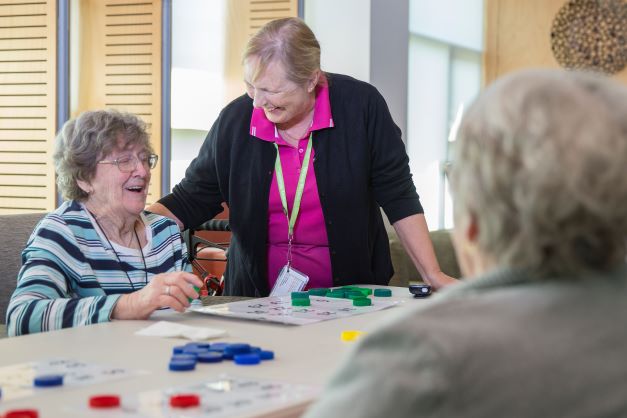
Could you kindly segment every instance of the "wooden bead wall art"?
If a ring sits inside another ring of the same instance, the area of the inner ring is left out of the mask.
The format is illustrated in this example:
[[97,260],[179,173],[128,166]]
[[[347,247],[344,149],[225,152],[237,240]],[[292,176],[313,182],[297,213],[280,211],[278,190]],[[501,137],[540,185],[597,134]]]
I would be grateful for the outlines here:
[[627,65],[627,0],[569,0],[559,11],[553,21],[551,32],[551,46],[553,54],[560,65],[569,69],[585,69],[611,74],[621,71]]

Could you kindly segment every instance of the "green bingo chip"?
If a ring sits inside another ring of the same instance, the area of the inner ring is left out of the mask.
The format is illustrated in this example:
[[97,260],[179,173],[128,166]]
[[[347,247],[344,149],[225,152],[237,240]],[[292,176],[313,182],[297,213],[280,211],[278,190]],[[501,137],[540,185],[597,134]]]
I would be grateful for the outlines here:
[[374,292],[374,296],[377,297],[390,297],[392,296],[392,292],[391,289],[383,289],[379,288],[381,289],[375,289]]
[[353,301],[353,305],[362,307],[365,306],[369,306],[373,303],[372,302],[370,299],[363,297],[365,298],[354,299]]

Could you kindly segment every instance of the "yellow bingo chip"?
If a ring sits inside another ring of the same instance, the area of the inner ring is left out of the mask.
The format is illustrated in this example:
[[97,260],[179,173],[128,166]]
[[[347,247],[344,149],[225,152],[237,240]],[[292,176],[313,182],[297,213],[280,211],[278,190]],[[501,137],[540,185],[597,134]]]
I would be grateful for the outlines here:
[[341,340],[345,342],[350,342],[355,340],[361,336],[365,332],[354,330],[345,330],[347,331],[342,331],[341,336]]

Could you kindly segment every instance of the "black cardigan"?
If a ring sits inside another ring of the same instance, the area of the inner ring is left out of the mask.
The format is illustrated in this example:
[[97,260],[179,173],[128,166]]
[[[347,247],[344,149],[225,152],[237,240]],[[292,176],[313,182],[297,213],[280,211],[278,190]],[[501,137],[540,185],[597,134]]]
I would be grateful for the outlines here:
[[[315,155],[314,166],[320,199],[326,224],[334,285],[361,284],[387,284],[393,273],[387,237],[379,207],[383,208],[391,223],[423,211],[411,177],[401,131],[394,123],[384,99],[373,86],[344,75],[327,74],[334,127],[313,132],[313,144]],[[274,144],[249,135],[253,101],[245,94],[225,107],[207,135],[199,153],[187,170],[184,178],[171,193],[159,201],[188,227],[196,226],[222,212],[221,202],[227,202],[232,237],[225,277],[225,295],[268,296],[267,264],[268,201],[276,154]]]

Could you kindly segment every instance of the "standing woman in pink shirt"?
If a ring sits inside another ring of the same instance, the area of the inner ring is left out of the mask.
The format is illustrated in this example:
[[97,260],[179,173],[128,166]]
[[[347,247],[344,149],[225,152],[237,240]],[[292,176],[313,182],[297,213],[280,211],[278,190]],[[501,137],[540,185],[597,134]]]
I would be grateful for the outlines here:
[[320,68],[320,45],[310,29],[300,18],[286,18],[269,22],[250,39],[243,56],[244,78],[247,92],[224,108],[211,129],[199,153],[187,170],[184,179],[166,196],[149,208],[154,212],[171,217],[183,228],[198,226],[221,212],[223,201],[228,205],[232,237],[225,277],[225,295],[267,296],[273,288],[278,292],[301,285],[307,288],[339,286],[357,283],[387,285],[393,273],[387,236],[379,207],[383,209],[425,281],[437,288],[457,281],[441,272],[430,241],[422,207],[412,181],[400,129],[395,125],[384,99],[373,86],[344,75],[325,73]]

